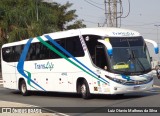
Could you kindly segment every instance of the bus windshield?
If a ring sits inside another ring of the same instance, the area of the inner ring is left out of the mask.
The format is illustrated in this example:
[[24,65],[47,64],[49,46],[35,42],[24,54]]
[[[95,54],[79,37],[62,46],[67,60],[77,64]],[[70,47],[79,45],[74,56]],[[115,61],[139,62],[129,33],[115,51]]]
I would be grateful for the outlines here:
[[151,66],[149,53],[145,43],[142,37],[119,37],[117,38],[109,38],[110,42],[111,43],[113,52],[111,56],[109,56],[110,65],[111,70],[113,70],[115,72],[123,74],[139,74],[147,72],[151,70]]

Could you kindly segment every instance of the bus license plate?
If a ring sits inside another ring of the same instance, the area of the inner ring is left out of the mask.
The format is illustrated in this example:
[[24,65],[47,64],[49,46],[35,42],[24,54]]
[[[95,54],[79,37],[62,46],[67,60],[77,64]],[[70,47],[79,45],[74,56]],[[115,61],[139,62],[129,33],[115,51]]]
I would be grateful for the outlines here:
[[134,90],[136,90],[140,89],[140,86],[134,86]]

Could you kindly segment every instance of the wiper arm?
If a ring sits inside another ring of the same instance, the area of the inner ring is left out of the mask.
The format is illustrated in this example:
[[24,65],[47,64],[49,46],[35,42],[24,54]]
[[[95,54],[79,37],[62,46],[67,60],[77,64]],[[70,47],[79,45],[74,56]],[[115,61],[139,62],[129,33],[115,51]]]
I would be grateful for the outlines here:
[[145,69],[143,65],[139,59],[137,58],[136,58],[138,62],[138,63],[143,71],[144,73],[145,71]]
[[145,72],[145,69],[142,63],[141,62],[136,56],[134,52],[135,51],[132,51],[133,57],[133,59],[135,59],[139,62],[137,64],[139,65],[143,72]]

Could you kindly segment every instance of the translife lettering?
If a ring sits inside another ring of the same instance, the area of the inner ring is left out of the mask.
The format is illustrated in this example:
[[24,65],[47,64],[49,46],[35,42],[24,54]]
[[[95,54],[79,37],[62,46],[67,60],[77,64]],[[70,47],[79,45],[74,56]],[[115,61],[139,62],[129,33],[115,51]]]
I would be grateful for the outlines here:
[[49,69],[50,71],[54,68],[54,64],[51,64],[53,63],[48,61],[47,63],[43,64],[34,63],[35,65],[35,69]]
[[132,32],[113,32],[112,31],[113,35],[122,36],[134,36],[136,34]]

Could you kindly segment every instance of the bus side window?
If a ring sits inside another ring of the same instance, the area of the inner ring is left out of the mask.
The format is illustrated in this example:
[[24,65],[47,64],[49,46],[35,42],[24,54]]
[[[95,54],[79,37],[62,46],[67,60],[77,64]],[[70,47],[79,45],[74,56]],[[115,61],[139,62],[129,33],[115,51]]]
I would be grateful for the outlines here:
[[75,57],[80,57],[84,56],[84,52],[79,38],[78,36],[74,37],[71,37],[66,39],[66,50]]
[[36,54],[35,52],[36,56],[36,60],[40,60],[40,53],[41,55],[40,50],[40,43],[38,41],[36,44],[35,42],[36,50]]
[[2,53],[3,55],[2,56],[4,61],[9,62],[10,60],[9,61],[10,57],[10,53],[11,51],[10,47],[7,47],[2,49]]
[[[65,49],[65,42],[66,42],[65,38],[61,38],[63,39],[59,39],[55,40],[61,47]],[[57,59],[57,58],[61,58],[61,56],[60,56],[55,53],[53,54],[55,54],[54,58]],[[53,47],[57,49],[58,51],[59,49],[55,46],[53,44]],[[66,56],[62,51],[61,54],[64,54],[62,55]]]
[[23,49],[23,46],[25,45],[20,45],[18,46],[12,46],[4,48],[2,48],[2,57],[4,61],[9,62],[18,62]]
[[38,60],[43,60],[45,57],[45,50],[46,46],[44,46],[44,45],[40,43],[40,58],[39,56],[40,59]]
[[36,60],[36,46],[34,42],[32,45],[31,43],[31,47],[32,51],[30,55],[30,60]]
[[15,49],[15,61],[18,62],[20,58],[22,51],[24,47],[24,45],[18,45],[20,46],[16,46]]

